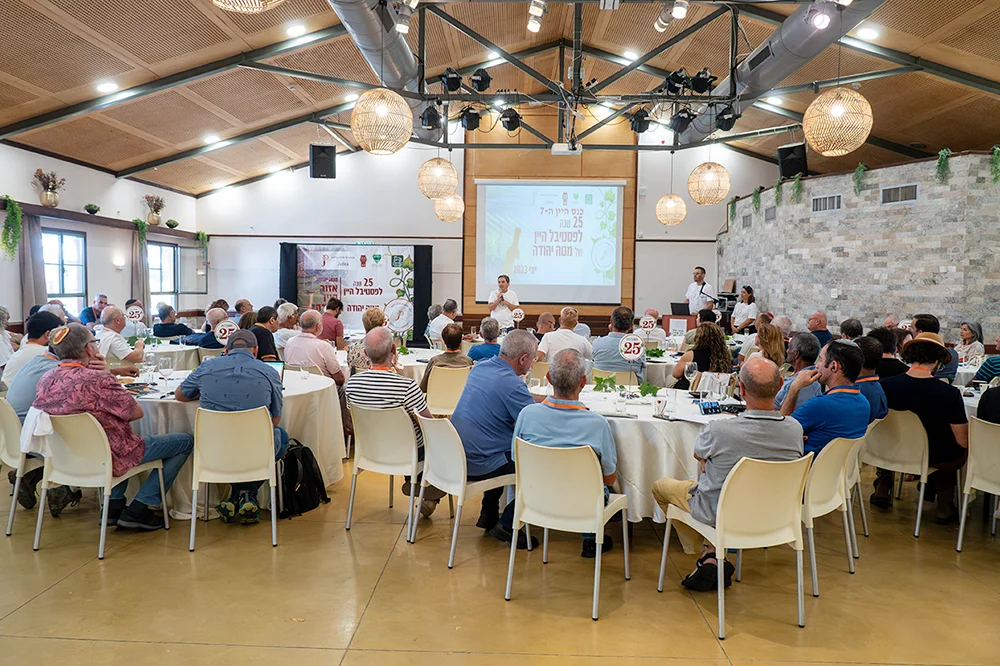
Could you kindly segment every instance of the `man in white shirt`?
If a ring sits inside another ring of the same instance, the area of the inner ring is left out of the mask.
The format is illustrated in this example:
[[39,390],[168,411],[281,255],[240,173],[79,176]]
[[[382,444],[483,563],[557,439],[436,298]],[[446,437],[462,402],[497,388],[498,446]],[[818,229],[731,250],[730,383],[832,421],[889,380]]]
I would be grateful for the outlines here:
[[498,321],[502,332],[506,332],[514,328],[512,310],[519,307],[519,302],[514,291],[509,288],[510,281],[508,275],[499,275],[498,280],[498,289],[492,291],[489,297],[488,304],[490,316]]
[[25,320],[25,338],[17,351],[12,354],[4,366],[1,381],[9,387],[19,370],[32,359],[46,352],[49,341],[49,335],[50,331],[64,324],[59,317],[51,312],[40,311]]
[[714,309],[716,295],[713,287],[705,281],[706,272],[704,268],[700,266],[696,266],[693,275],[694,281],[687,287],[685,302],[689,304],[689,311],[693,314],[703,309]]
[[144,344],[142,338],[136,341],[134,351],[129,345],[125,338],[121,335],[121,331],[125,329],[126,320],[122,310],[115,306],[108,306],[101,312],[101,322],[103,327],[97,334],[100,353],[110,362],[118,361],[128,363],[139,363],[143,360]]
[[433,319],[428,326],[428,337],[432,340],[441,340],[443,328],[453,322],[457,315],[457,302],[453,299],[447,299],[442,306],[442,313]]
[[[144,321],[133,321],[126,318],[126,323],[125,328],[121,331],[121,335],[126,338],[135,336],[140,337],[147,337],[149,333]],[[126,313],[130,307],[135,306],[143,308],[142,302],[138,299],[133,298],[127,300],[125,304]]]
[[578,323],[578,311],[571,307],[564,307],[560,314],[560,329],[544,334],[537,350],[537,361],[551,360],[559,352],[568,348],[578,351],[585,359],[592,360],[592,348],[588,339],[577,334],[574,330]]
[[656,327],[649,331],[644,331],[640,330],[639,334],[644,336],[650,342],[658,342],[658,349],[666,349],[667,335],[661,324],[660,312],[653,308],[648,308],[644,313],[644,317],[652,317],[656,322]]

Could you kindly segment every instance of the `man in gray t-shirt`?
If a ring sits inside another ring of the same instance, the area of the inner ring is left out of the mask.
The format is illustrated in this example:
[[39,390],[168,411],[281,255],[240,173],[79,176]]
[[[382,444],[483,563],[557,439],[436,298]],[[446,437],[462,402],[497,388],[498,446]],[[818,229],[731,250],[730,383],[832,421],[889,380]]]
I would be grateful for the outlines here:
[[[772,461],[795,460],[803,455],[803,430],[797,421],[773,410],[773,401],[781,385],[780,373],[775,363],[757,355],[744,363],[740,373],[740,387],[748,409],[736,418],[713,421],[706,426],[696,441],[694,454],[701,464],[702,474],[698,481],[662,478],[653,485],[654,497],[665,513],[670,503],[688,512],[697,520],[714,526],[720,493],[730,470],[744,457]],[[681,583],[687,588],[701,591],[717,588],[717,563],[713,546],[704,545],[697,569]],[[696,552],[698,533],[682,523],[674,523],[685,552]],[[726,562],[726,585],[730,581],[732,565]]]

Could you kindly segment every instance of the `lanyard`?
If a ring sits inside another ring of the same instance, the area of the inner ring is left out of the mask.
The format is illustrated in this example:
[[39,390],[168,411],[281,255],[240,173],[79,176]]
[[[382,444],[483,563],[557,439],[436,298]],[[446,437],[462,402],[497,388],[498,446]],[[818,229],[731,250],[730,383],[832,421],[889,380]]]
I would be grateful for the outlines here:
[[58,364],[58,367],[76,367],[86,369],[84,365],[76,362],[66,362]]
[[553,403],[547,397],[542,404],[556,409],[577,410],[588,410],[587,406],[581,405],[561,404]]
[[394,368],[390,366],[377,365],[370,366],[372,370],[379,370],[383,371],[394,372]]

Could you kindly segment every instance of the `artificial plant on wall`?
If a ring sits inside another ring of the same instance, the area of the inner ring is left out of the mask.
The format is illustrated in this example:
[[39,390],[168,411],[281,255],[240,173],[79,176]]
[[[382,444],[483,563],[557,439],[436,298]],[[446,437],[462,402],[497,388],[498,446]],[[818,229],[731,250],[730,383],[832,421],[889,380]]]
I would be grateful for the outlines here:
[[868,165],[862,162],[858,164],[858,165],[855,169],[852,177],[855,195],[860,196],[863,189],[864,181],[864,174],[867,169],[868,171]]
[[209,242],[209,237],[204,231],[198,230],[195,235],[197,240],[202,248],[207,250]]
[[993,184],[1000,182],[1000,145],[994,145],[991,150],[991,175]]
[[735,220],[736,213],[736,209],[737,197],[733,197],[729,202],[729,218],[730,222]]
[[782,198],[783,179],[780,176],[776,181],[773,188],[774,192],[774,197],[775,207],[781,206],[783,196]]
[[801,182],[802,174],[798,173],[793,177],[790,195],[790,200],[796,204],[801,202],[802,192],[802,187]]
[[18,247],[22,233],[22,211],[19,205],[15,200],[8,196],[4,195],[6,213],[3,225],[2,234],[2,240],[0,240],[0,245],[4,254],[12,260],[16,258]]
[[763,187],[759,186],[755,188],[752,194],[752,205],[754,212],[759,212],[761,203],[761,192],[763,191]]
[[147,222],[139,218],[132,220],[136,226],[139,240],[141,245],[146,245],[146,237],[148,226]]
[[940,184],[947,184],[951,174],[949,158],[952,154],[951,150],[946,148],[939,151],[935,172],[936,178]]

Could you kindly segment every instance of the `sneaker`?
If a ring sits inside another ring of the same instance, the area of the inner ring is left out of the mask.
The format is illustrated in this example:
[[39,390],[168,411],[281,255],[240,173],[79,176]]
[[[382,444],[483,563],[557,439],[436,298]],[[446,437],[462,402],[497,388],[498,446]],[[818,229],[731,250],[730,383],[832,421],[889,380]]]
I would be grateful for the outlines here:
[[499,520],[499,512],[487,513],[481,512],[476,524],[476,527],[488,531],[492,530],[497,524]]
[[435,500],[423,499],[419,508],[420,515],[429,519],[439,505],[439,500]]
[[[592,559],[596,557],[596,537],[594,538],[584,538],[581,557]],[[604,554],[613,549],[613,541],[610,535],[605,535],[601,550]]]
[[[697,561],[696,570],[682,580],[682,586],[693,591],[709,591],[717,589],[718,575],[717,564],[706,562],[710,559],[716,559],[715,553],[708,553]],[[724,560],[724,586],[729,588],[732,584],[732,577],[735,572],[735,566],[727,560]]]
[[[490,532],[493,537],[506,543],[511,543],[513,536],[512,531],[502,525],[498,522]],[[517,549],[522,550],[527,550],[527,541],[524,529],[518,531],[517,544]],[[537,548],[539,544],[538,539],[532,535],[531,540],[532,548]]]
[[222,521],[228,524],[234,522],[237,515],[236,502],[236,498],[231,497],[221,502],[216,508],[216,510],[219,514]]
[[74,491],[67,486],[59,486],[48,491],[47,496],[47,502],[49,510],[53,518],[58,518],[65,507],[79,502],[82,497],[82,492],[78,490]]
[[260,509],[255,496],[250,491],[245,491],[240,494],[238,514],[241,524],[255,524],[260,522]]
[[884,509],[888,509],[892,503],[893,493],[893,482],[890,477],[883,476],[879,476],[875,478],[874,487],[874,492],[870,497],[870,502],[872,506]]
[[108,513],[107,526],[116,526],[126,507],[126,502],[124,498],[120,499],[112,499],[108,500]]
[[122,513],[118,519],[116,524],[119,529],[134,529],[146,531],[154,531],[165,528],[163,517],[157,515],[146,505],[138,501],[133,501]]
[[[424,492],[424,500],[440,500],[448,494],[434,486],[428,485]],[[410,496],[410,481],[404,481],[401,487],[401,493],[405,496]],[[415,491],[419,496],[420,489],[420,485],[419,481],[416,485]]]
[[[18,491],[17,502],[23,507],[28,510],[34,509],[37,503],[36,492],[36,488],[42,477],[43,469],[39,468],[26,473],[22,478]],[[12,479],[16,480],[16,471],[11,471],[8,475],[8,480]]]

